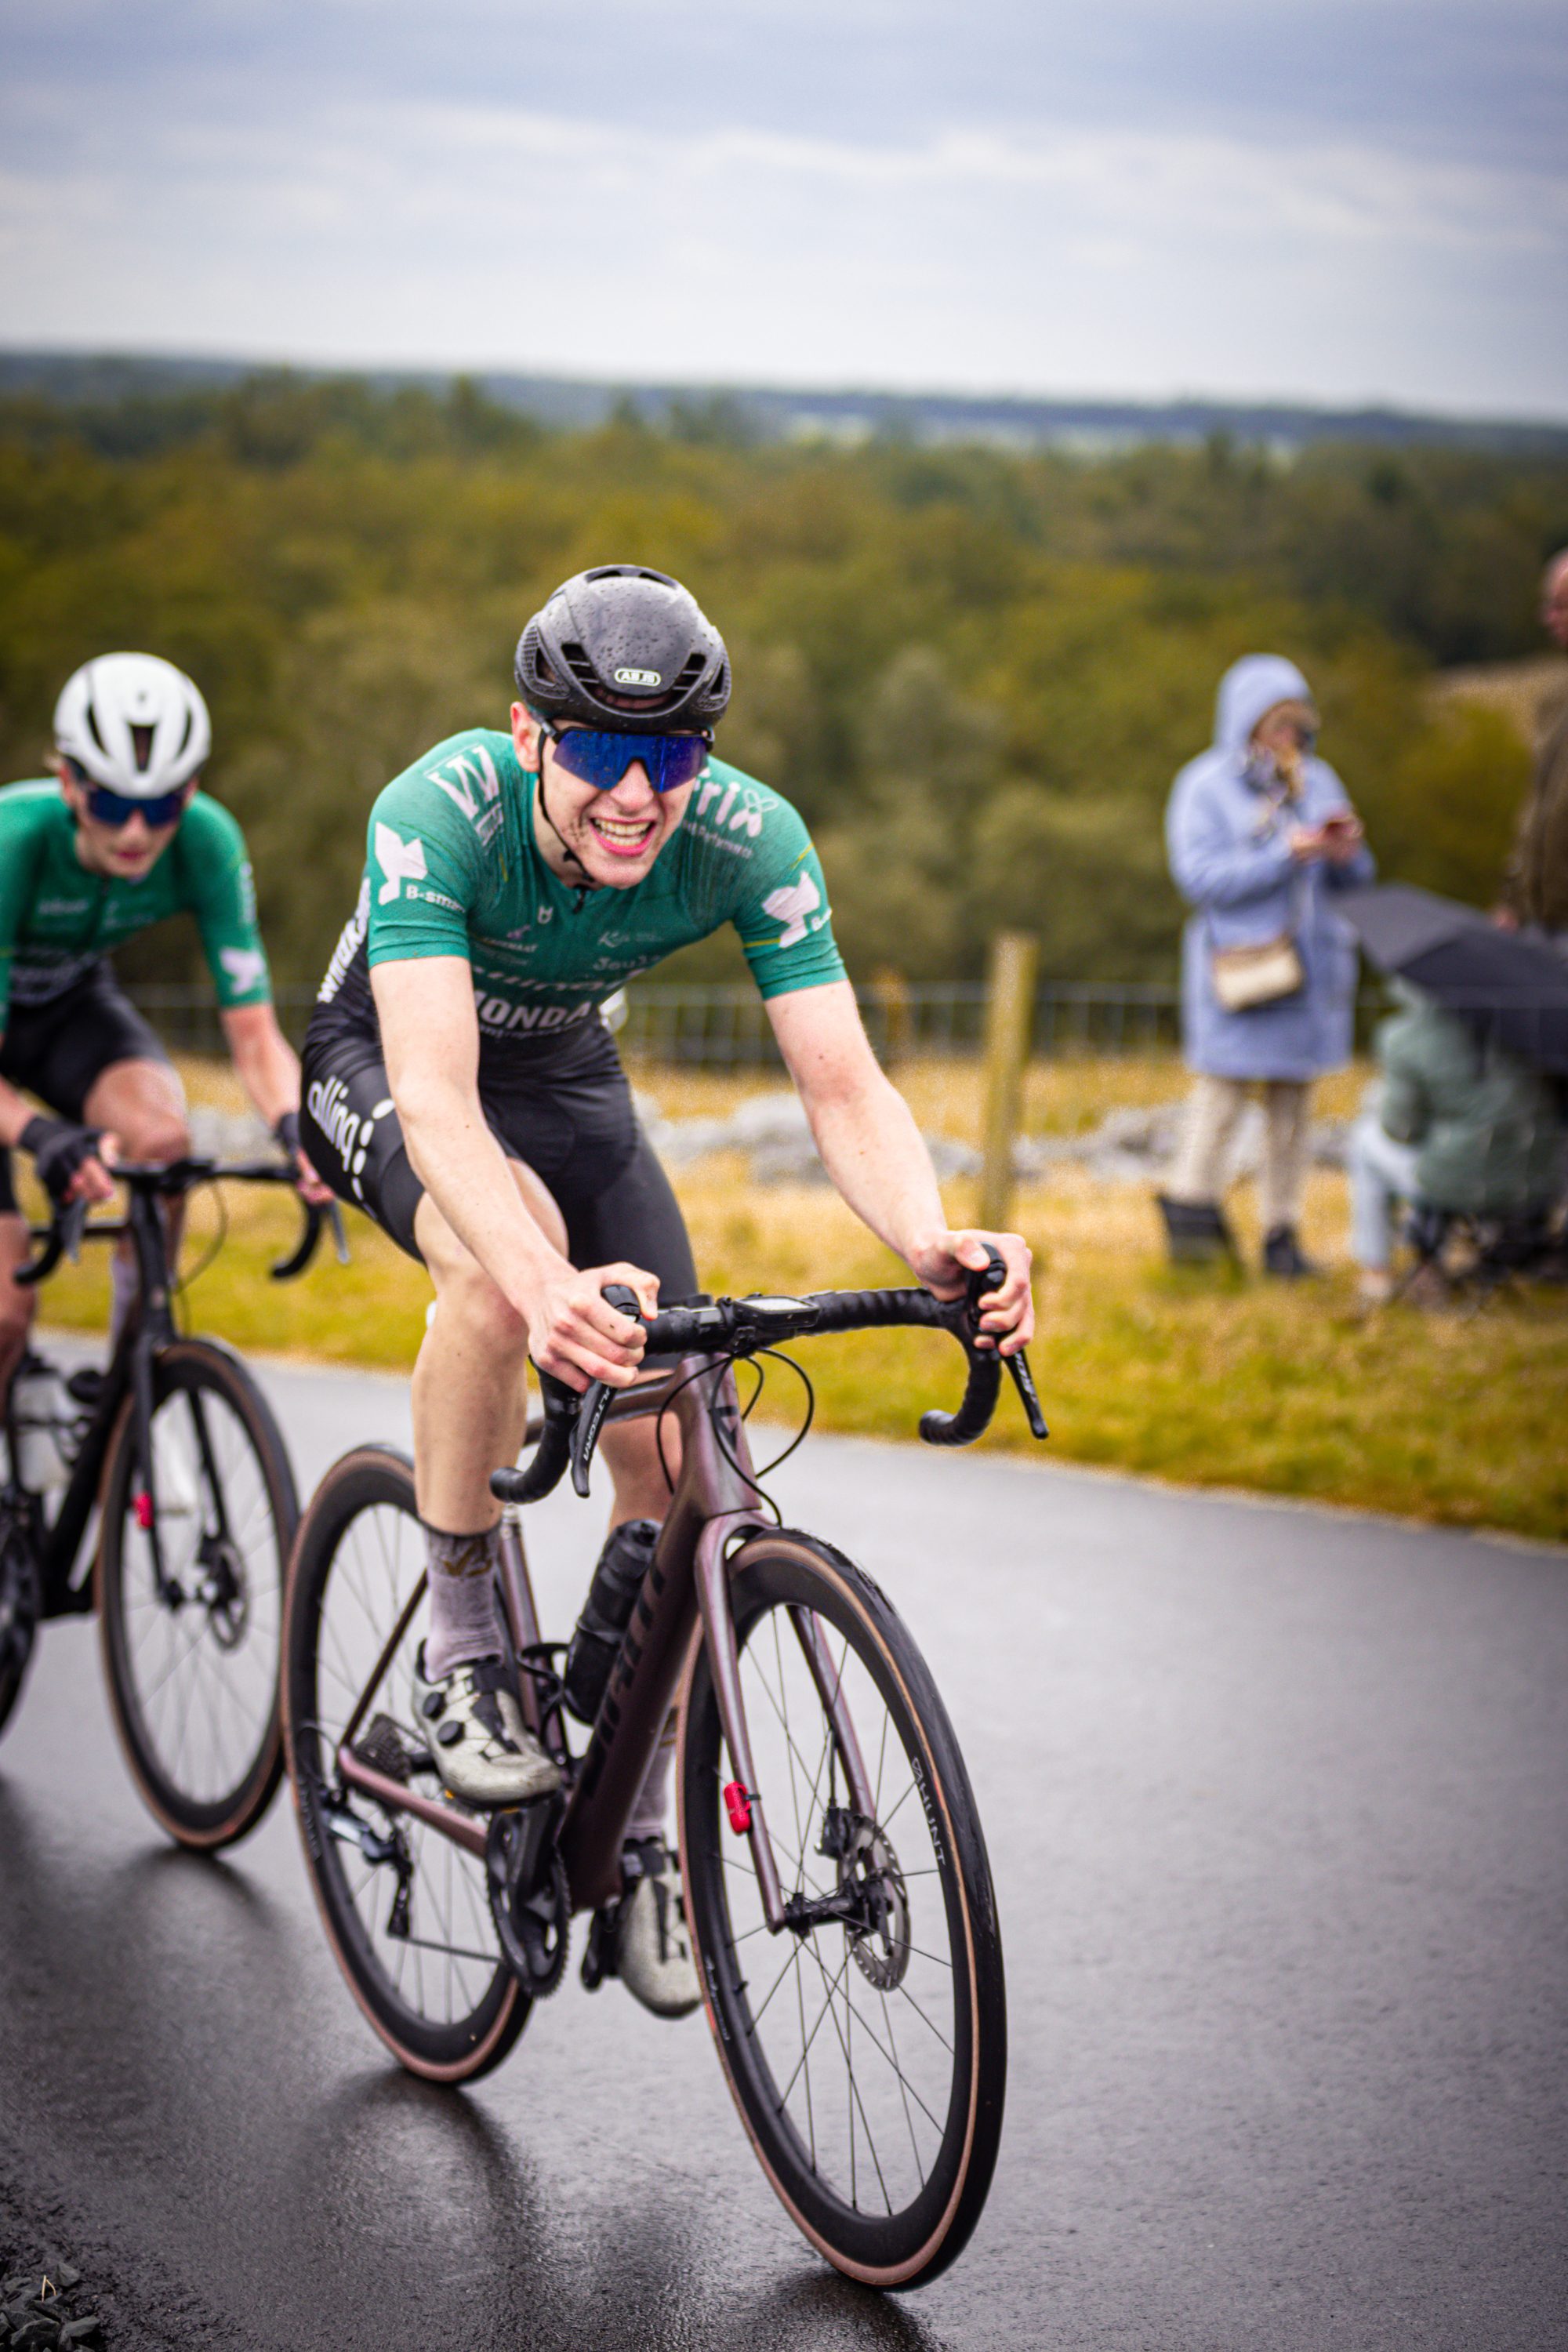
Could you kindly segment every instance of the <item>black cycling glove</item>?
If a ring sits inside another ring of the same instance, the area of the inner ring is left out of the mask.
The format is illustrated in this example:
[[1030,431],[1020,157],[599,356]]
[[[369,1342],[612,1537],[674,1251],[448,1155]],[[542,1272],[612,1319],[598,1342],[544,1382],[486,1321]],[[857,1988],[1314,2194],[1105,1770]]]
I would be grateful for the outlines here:
[[292,1161],[296,1159],[300,1150],[299,1111],[291,1109],[283,1111],[274,1124],[272,1130],[273,1138]]
[[53,1202],[63,1205],[75,1175],[89,1158],[94,1155],[104,1130],[84,1127],[68,1120],[39,1115],[30,1119],[18,1139],[19,1144],[32,1154],[37,1175]]

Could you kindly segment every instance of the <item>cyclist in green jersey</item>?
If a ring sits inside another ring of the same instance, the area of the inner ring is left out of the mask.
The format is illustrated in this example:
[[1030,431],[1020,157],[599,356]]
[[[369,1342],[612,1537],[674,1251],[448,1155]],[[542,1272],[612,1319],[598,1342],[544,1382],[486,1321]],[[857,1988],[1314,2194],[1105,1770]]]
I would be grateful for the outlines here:
[[[277,1024],[243,836],[230,814],[198,791],[199,772],[210,747],[210,720],[199,689],[174,666],[153,656],[117,652],[84,666],[68,682],[55,709],[56,776],[0,790],[0,1400],[24,1351],[36,1295],[8,1278],[29,1247],[11,1182],[10,1149],[21,1145],[54,1201],[103,1200],[112,1192],[111,1160],[173,1159],[189,1150],[182,1085],[154,1032],[115,985],[108,953],[167,915],[188,909],[196,916],[237,1071],[258,1110],[289,1150],[298,1153],[299,1064]],[[113,1262],[117,1316],[122,1316],[135,1284],[134,1263],[126,1253]],[[311,1199],[330,1197],[301,1158],[300,1186]],[[23,1098],[24,1088],[47,1103],[52,1115],[38,1115]]]
[[[581,1391],[595,1378],[623,1388],[637,1378],[643,1331],[601,1297],[607,1284],[626,1283],[648,1312],[698,1289],[689,1245],[673,1193],[639,1126],[600,1003],[676,948],[734,923],[829,1175],[847,1202],[938,1296],[952,1297],[995,1248],[1008,1269],[984,1318],[984,1342],[1012,1351],[1033,1333],[1028,1249],[1019,1236],[950,1230],[914,1119],[872,1056],[832,938],[826,886],[804,824],[786,802],[712,755],[713,730],[730,698],[724,645],[688,593],[666,574],[622,564],[579,574],[555,592],[520,640],[510,731],[473,730],[441,743],[385,789],[372,810],[361,898],[333,956],[304,1047],[303,1142],[326,1181],[376,1218],[432,1274],[437,1302],[413,1376],[416,1494],[429,1555],[431,1622],[414,1694],[437,1769],[455,1796],[477,1808],[527,1801],[557,1785],[555,1764],[529,1737],[499,1664],[503,1644],[491,1587],[499,1513],[487,1476],[521,1448],[526,1357]],[[665,1750],[628,1824],[625,1893],[609,1942],[623,1979],[656,2012],[680,2015],[700,2001],[663,1834]],[[616,1486],[610,1546],[647,1536],[668,1495],[653,1423],[610,1424],[601,1445]]]

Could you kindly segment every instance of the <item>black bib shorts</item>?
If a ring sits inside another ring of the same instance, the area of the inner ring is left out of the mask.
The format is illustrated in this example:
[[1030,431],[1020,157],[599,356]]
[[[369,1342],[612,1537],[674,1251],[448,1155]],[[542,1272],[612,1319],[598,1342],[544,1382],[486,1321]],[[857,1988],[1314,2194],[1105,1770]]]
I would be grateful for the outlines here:
[[[507,1040],[503,1050],[481,1041],[478,1091],[485,1120],[508,1157],[528,1165],[544,1183],[563,1213],[571,1263],[584,1268],[626,1260],[658,1276],[661,1303],[689,1298],[699,1288],[689,1237],[669,1181],[642,1129],[614,1040],[599,1020],[592,1018],[551,1039]],[[410,1164],[382,1058],[379,1034],[332,1002],[317,1005],[302,1052],[301,1146],[323,1181],[343,1200],[363,1209],[409,1256],[419,1259],[413,1222],[424,1189]]]
[[[110,963],[104,958],[58,994],[37,1004],[10,1003],[0,1045],[0,1076],[37,1097],[58,1115],[78,1122],[83,1119],[86,1097],[105,1068],[128,1060],[150,1060],[168,1065],[171,1057],[149,1024],[119,989]],[[0,1149],[0,1213],[17,1213],[8,1150]]]

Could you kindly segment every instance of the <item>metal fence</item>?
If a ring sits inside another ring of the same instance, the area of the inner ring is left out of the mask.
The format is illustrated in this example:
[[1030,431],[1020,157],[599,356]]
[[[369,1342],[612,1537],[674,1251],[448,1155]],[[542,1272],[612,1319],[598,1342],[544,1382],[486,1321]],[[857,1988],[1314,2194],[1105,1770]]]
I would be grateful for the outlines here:
[[[627,1055],[662,1064],[717,1069],[780,1066],[780,1058],[763,1002],[750,984],[666,985],[642,983],[626,990],[619,1041]],[[1166,983],[1051,982],[1040,988],[1036,999],[1034,1048],[1037,1054],[1147,1052],[1173,1049],[1178,1041],[1178,991]],[[982,983],[895,986],[873,983],[856,989],[872,1045],[884,1060],[976,1054],[983,1041],[986,992]],[[212,990],[196,984],[141,983],[127,990],[173,1050],[197,1055],[222,1054],[225,1046]],[[297,1046],[301,1040],[317,992],[298,986],[278,988],[275,996],[281,1025]]]
[[[654,1063],[718,1070],[782,1067],[764,1005],[750,984],[669,985],[635,983],[626,992],[620,1043],[627,1056]],[[1031,1050],[1043,1057],[1173,1054],[1180,1048],[1179,989],[1174,983],[1051,982],[1037,990]],[[986,991],[982,983],[901,985],[869,983],[856,990],[873,1046],[884,1062],[977,1054],[983,1043]],[[225,1049],[214,993],[205,986],[146,983],[127,991],[174,1051],[220,1055]],[[295,986],[277,989],[276,1001],[284,1032],[299,1045],[315,1000],[315,989]],[[1387,1001],[1374,987],[1363,992],[1358,1003],[1357,1042],[1363,1045]]]
[[[659,1064],[719,1068],[778,1066],[780,1059],[763,1004],[753,989],[744,983],[700,987],[640,983],[626,990],[626,1017],[619,1034],[625,1053]],[[1177,1043],[1179,991],[1167,983],[1050,983],[1037,991],[1033,1041],[1036,1054],[1146,1052],[1173,1049]],[[915,1056],[969,1055],[982,1049],[987,990],[980,982],[897,986],[870,983],[856,991],[872,1045],[883,1060],[894,1063]]]

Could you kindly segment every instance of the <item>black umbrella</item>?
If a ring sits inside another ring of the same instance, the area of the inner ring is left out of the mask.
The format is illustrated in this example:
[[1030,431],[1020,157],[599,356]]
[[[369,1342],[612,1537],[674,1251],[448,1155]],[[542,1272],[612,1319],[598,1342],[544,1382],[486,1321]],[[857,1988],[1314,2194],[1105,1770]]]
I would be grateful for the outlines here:
[[1373,964],[1399,975],[1466,1020],[1484,1038],[1541,1070],[1568,1076],[1568,962],[1545,944],[1499,929],[1477,910],[1409,886],[1387,885],[1345,894],[1335,901]]

